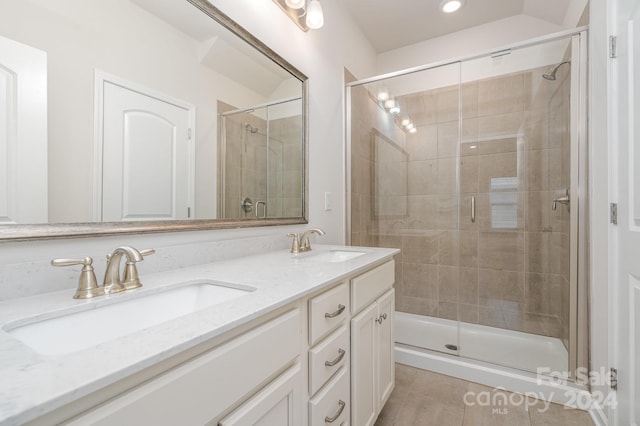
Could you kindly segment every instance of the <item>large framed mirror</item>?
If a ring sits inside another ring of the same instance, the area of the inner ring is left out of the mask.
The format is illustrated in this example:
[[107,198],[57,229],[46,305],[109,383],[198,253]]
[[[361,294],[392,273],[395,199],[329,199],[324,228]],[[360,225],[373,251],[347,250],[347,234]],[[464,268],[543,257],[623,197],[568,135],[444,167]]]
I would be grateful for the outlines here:
[[301,72],[205,0],[0,0],[0,197],[0,239],[22,239],[227,228],[306,223],[307,199],[306,147],[307,133],[307,77]]

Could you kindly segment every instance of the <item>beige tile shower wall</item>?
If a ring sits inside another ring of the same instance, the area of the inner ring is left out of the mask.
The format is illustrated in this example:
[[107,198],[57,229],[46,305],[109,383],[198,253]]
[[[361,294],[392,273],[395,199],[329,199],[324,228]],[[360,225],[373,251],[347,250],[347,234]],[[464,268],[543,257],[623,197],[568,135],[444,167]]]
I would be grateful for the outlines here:
[[303,161],[301,120],[299,116],[292,116],[269,121],[270,154],[269,159],[269,190],[268,217],[302,217],[303,192],[302,167]]
[[[224,175],[225,189],[224,218],[232,219],[237,218],[256,217],[256,201],[267,201],[267,217],[302,217],[303,192],[302,171],[302,130],[299,116],[288,117],[270,120],[267,129],[267,121],[249,113],[241,113],[226,117],[226,146]],[[241,201],[246,197],[251,198],[254,203],[254,209],[247,214],[240,207]],[[245,122],[258,129],[258,133],[249,133],[244,126]],[[220,102],[219,107],[222,111],[234,109]],[[263,206],[258,206],[258,213],[261,217],[264,213]],[[267,144],[267,133],[270,139]]]
[[[246,214],[241,208],[241,201],[246,197],[251,198],[254,203],[259,200],[265,200],[267,196],[267,190],[264,180],[267,169],[267,145],[266,141],[267,129],[266,121],[250,113],[239,113],[225,117],[225,167],[219,167],[219,174],[224,173],[224,190],[218,193],[224,194],[224,210],[222,214],[222,218],[233,219],[251,217],[255,217],[255,210]],[[219,101],[217,109],[221,112],[235,109],[234,107]],[[258,129],[258,133],[250,133],[245,128],[245,123],[249,123],[253,127]]]
[[[546,68],[465,84],[461,87],[462,123],[458,123],[458,87],[446,88],[406,96],[400,99],[401,109],[408,112],[418,128],[417,134],[407,135],[403,146],[408,155],[407,215],[399,219],[372,218],[369,208],[373,195],[370,135],[373,128],[380,130],[387,122],[375,113],[380,109],[364,87],[353,88],[352,96],[352,244],[400,247],[403,253],[398,261],[397,310],[564,338],[568,337],[568,214],[563,206],[551,211],[551,201],[567,188],[569,175],[568,85],[560,72],[557,81],[537,82]],[[515,187],[509,191],[514,203],[514,218],[504,224],[492,216],[493,178],[515,178]],[[470,219],[471,196],[476,197],[477,219],[474,224]],[[462,132],[459,145],[458,130]]]

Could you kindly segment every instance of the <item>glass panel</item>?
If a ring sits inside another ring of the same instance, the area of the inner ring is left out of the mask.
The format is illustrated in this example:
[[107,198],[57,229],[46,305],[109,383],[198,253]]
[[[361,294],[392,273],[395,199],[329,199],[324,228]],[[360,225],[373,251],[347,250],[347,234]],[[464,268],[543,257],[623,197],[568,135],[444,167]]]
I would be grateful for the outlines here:
[[459,193],[458,171],[460,112],[460,64],[453,64],[353,87],[351,91],[351,243],[355,245],[402,248],[402,253],[396,258],[396,342],[412,346],[457,354],[459,259],[458,203]]
[[[460,355],[516,368],[533,371],[540,367],[547,367],[554,371],[568,371],[569,289],[569,212],[562,200],[570,186],[570,92],[571,88],[570,39],[564,39],[462,63],[461,184],[461,239],[460,306],[461,310]],[[476,210],[475,223],[467,213],[474,198]],[[559,199],[554,210],[553,199]]]
[[222,102],[217,103],[219,108],[229,110],[221,115],[224,163],[220,170],[219,178],[221,182],[220,189],[224,202],[219,217],[227,219],[297,217],[302,214],[304,189],[303,176],[303,148],[300,143],[302,132],[302,98],[294,98],[243,111],[237,111]]
[[[267,173],[268,191],[266,209],[266,217],[294,217],[302,215],[303,197],[303,150],[300,141],[302,137],[302,102],[300,98],[268,106],[268,158]],[[261,205],[258,214],[263,214]]]

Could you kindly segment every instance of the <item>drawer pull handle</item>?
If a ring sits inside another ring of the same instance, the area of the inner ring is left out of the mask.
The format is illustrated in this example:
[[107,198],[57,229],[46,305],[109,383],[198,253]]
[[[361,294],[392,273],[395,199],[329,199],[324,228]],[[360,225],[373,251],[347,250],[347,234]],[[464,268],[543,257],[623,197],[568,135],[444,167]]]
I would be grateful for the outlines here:
[[332,423],[339,418],[343,411],[346,405],[345,401],[339,400],[338,405],[339,403],[339,408],[335,415],[332,417],[325,417],[325,422],[328,423]]
[[339,355],[332,361],[325,361],[325,366],[331,367],[334,366],[342,360],[345,354],[345,350],[341,349],[338,350]]
[[345,306],[341,304],[338,305],[338,310],[332,313],[325,313],[325,318],[332,318],[336,317],[344,312],[345,308]]

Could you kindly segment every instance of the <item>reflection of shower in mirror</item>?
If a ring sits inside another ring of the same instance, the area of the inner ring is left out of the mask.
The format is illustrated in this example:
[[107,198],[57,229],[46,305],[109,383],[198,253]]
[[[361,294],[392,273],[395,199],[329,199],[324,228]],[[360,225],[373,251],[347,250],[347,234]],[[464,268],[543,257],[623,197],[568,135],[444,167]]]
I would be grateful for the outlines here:
[[243,124],[246,130],[253,134],[253,133],[257,133],[259,130],[258,128],[251,125],[250,123],[246,122]]

